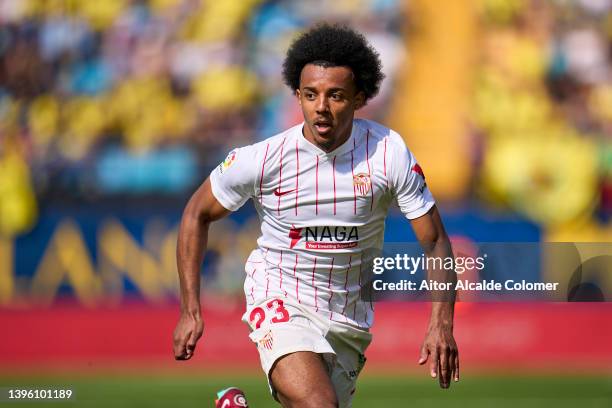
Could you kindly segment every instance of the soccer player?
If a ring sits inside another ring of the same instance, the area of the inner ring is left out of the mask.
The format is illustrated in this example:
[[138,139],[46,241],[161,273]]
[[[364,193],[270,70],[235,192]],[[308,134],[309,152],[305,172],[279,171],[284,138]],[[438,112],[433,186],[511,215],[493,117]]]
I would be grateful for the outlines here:
[[[245,266],[246,311],[242,319],[251,327],[250,339],[256,344],[273,397],[286,407],[350,407],[357,377],[365,362],[364,352],[371,340],[370,328],[373,321],[373,306],[359,294],[366,283],[372,250],[382,248],[385,218],[390,205],[395,201],[408,219],[427,256],[445,257],[452,256],[450,243],[421,169],[399,134],[377,123],[354,118],[355,112],[377,93],[383,77],[379,56],[363,36],[344,26],[319,25],[299,37],[288,50],[283,67],[284,80],[295,94],[303,112],[304,122],[261,142],[233,150],[194,194],[185,208],[180,227],[177,252],[181,291],[181,314],[174,333],[175,359],[191,359],[203,330],[199,296],[201,263],[206,246],[209,224],[239,209],[247,200],[252,199],[261,222],[261,235]],[[442,388],[448,388],[452,379],[459,380],[458,350],[453,335],[453,302],[452,298],[433,302],[430,324],[422,347],[419,363],[429,362],[431,376],[438,378]],[[453,272],[429,270],[429,278],[444,281],[456,279]]]

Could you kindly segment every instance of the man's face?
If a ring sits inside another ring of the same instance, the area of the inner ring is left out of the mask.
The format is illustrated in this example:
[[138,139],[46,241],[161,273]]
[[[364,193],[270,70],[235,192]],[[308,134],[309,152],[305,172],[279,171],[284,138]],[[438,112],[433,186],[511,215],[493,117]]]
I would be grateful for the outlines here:
[[354,81],[354,77],[351,69],[343,66],[329,67],[323,67],[311,64],[307,64],[302,70],[300,80],[300,88],[296,92],[305,120],[304,134],[306,138],[326,151],[331,151],[347,140],[350,135],[355,110],[363,106],[365,101],[363,92],[358,92]]

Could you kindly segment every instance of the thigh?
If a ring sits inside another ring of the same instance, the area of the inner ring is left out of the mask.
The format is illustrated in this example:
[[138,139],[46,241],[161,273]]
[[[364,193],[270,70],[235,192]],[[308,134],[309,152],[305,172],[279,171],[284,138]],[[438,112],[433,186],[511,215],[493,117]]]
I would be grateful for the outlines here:
[[271,370],[269,377],[278,399],[284,407],[336,407],[338,403],[333,385],[328,372],[328,368],[321,354],[305,351],[287,354],[277,360]]

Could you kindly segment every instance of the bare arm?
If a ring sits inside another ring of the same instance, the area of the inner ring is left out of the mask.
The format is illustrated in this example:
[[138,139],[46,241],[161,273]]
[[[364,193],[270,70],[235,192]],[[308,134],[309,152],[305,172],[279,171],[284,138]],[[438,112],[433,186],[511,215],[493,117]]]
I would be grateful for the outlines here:
[[[455,381],[459,381],[459,363],[458,350],[453,334],[454,302],[456,275],[454,271],[449,271],[444,269],[430,268],[426,279],[450,284],[453,289],[445,291],[432,291],[432,308],[429,326],[421,351],[419,364],[424,364],[431,354],[430,365],[430,372],[432,377],[438,377],[441,388],[449,388],[451,376]],[[426,214],[411,221],[412,227],[427,257],[439,258],[443,259],[453,256],[450,241],[443,226],[437,207],[435,206]]]
[[209,224],[231,213],[217,201],[212,192],[210,182],[208,178],[191,197],[183,213],[178,236],[177,251],[177,262],[180,285],[181,311],[180,317],[174,332],[174,355],[177,360],[186,360],[192,358],[196,343],[203,333],[203,324],[200,307],[200,269],[207,246]]

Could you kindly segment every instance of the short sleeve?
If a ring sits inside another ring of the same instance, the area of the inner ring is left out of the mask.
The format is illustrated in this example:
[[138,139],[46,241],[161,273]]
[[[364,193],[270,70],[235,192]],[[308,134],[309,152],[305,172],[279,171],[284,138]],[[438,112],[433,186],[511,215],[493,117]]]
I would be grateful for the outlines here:
[[389,173],[388,173],[390,185],[402,213],[409,219],[415,219],[427,213],[434,205],[435,201],[426,183],[425,174],[413,155],[407,147],[399,135],[395,134],[390,137],[391,152]]
[[224,161],[213,170],[210,175],[210,180],[213,194],[222,206],[231,211],[235,211],[242,207],[250,197],[254,196],[256,173],[254,164],[256,161],[256,152],[254,146],[247,146],[242,148],[238,148],[230,151]]

